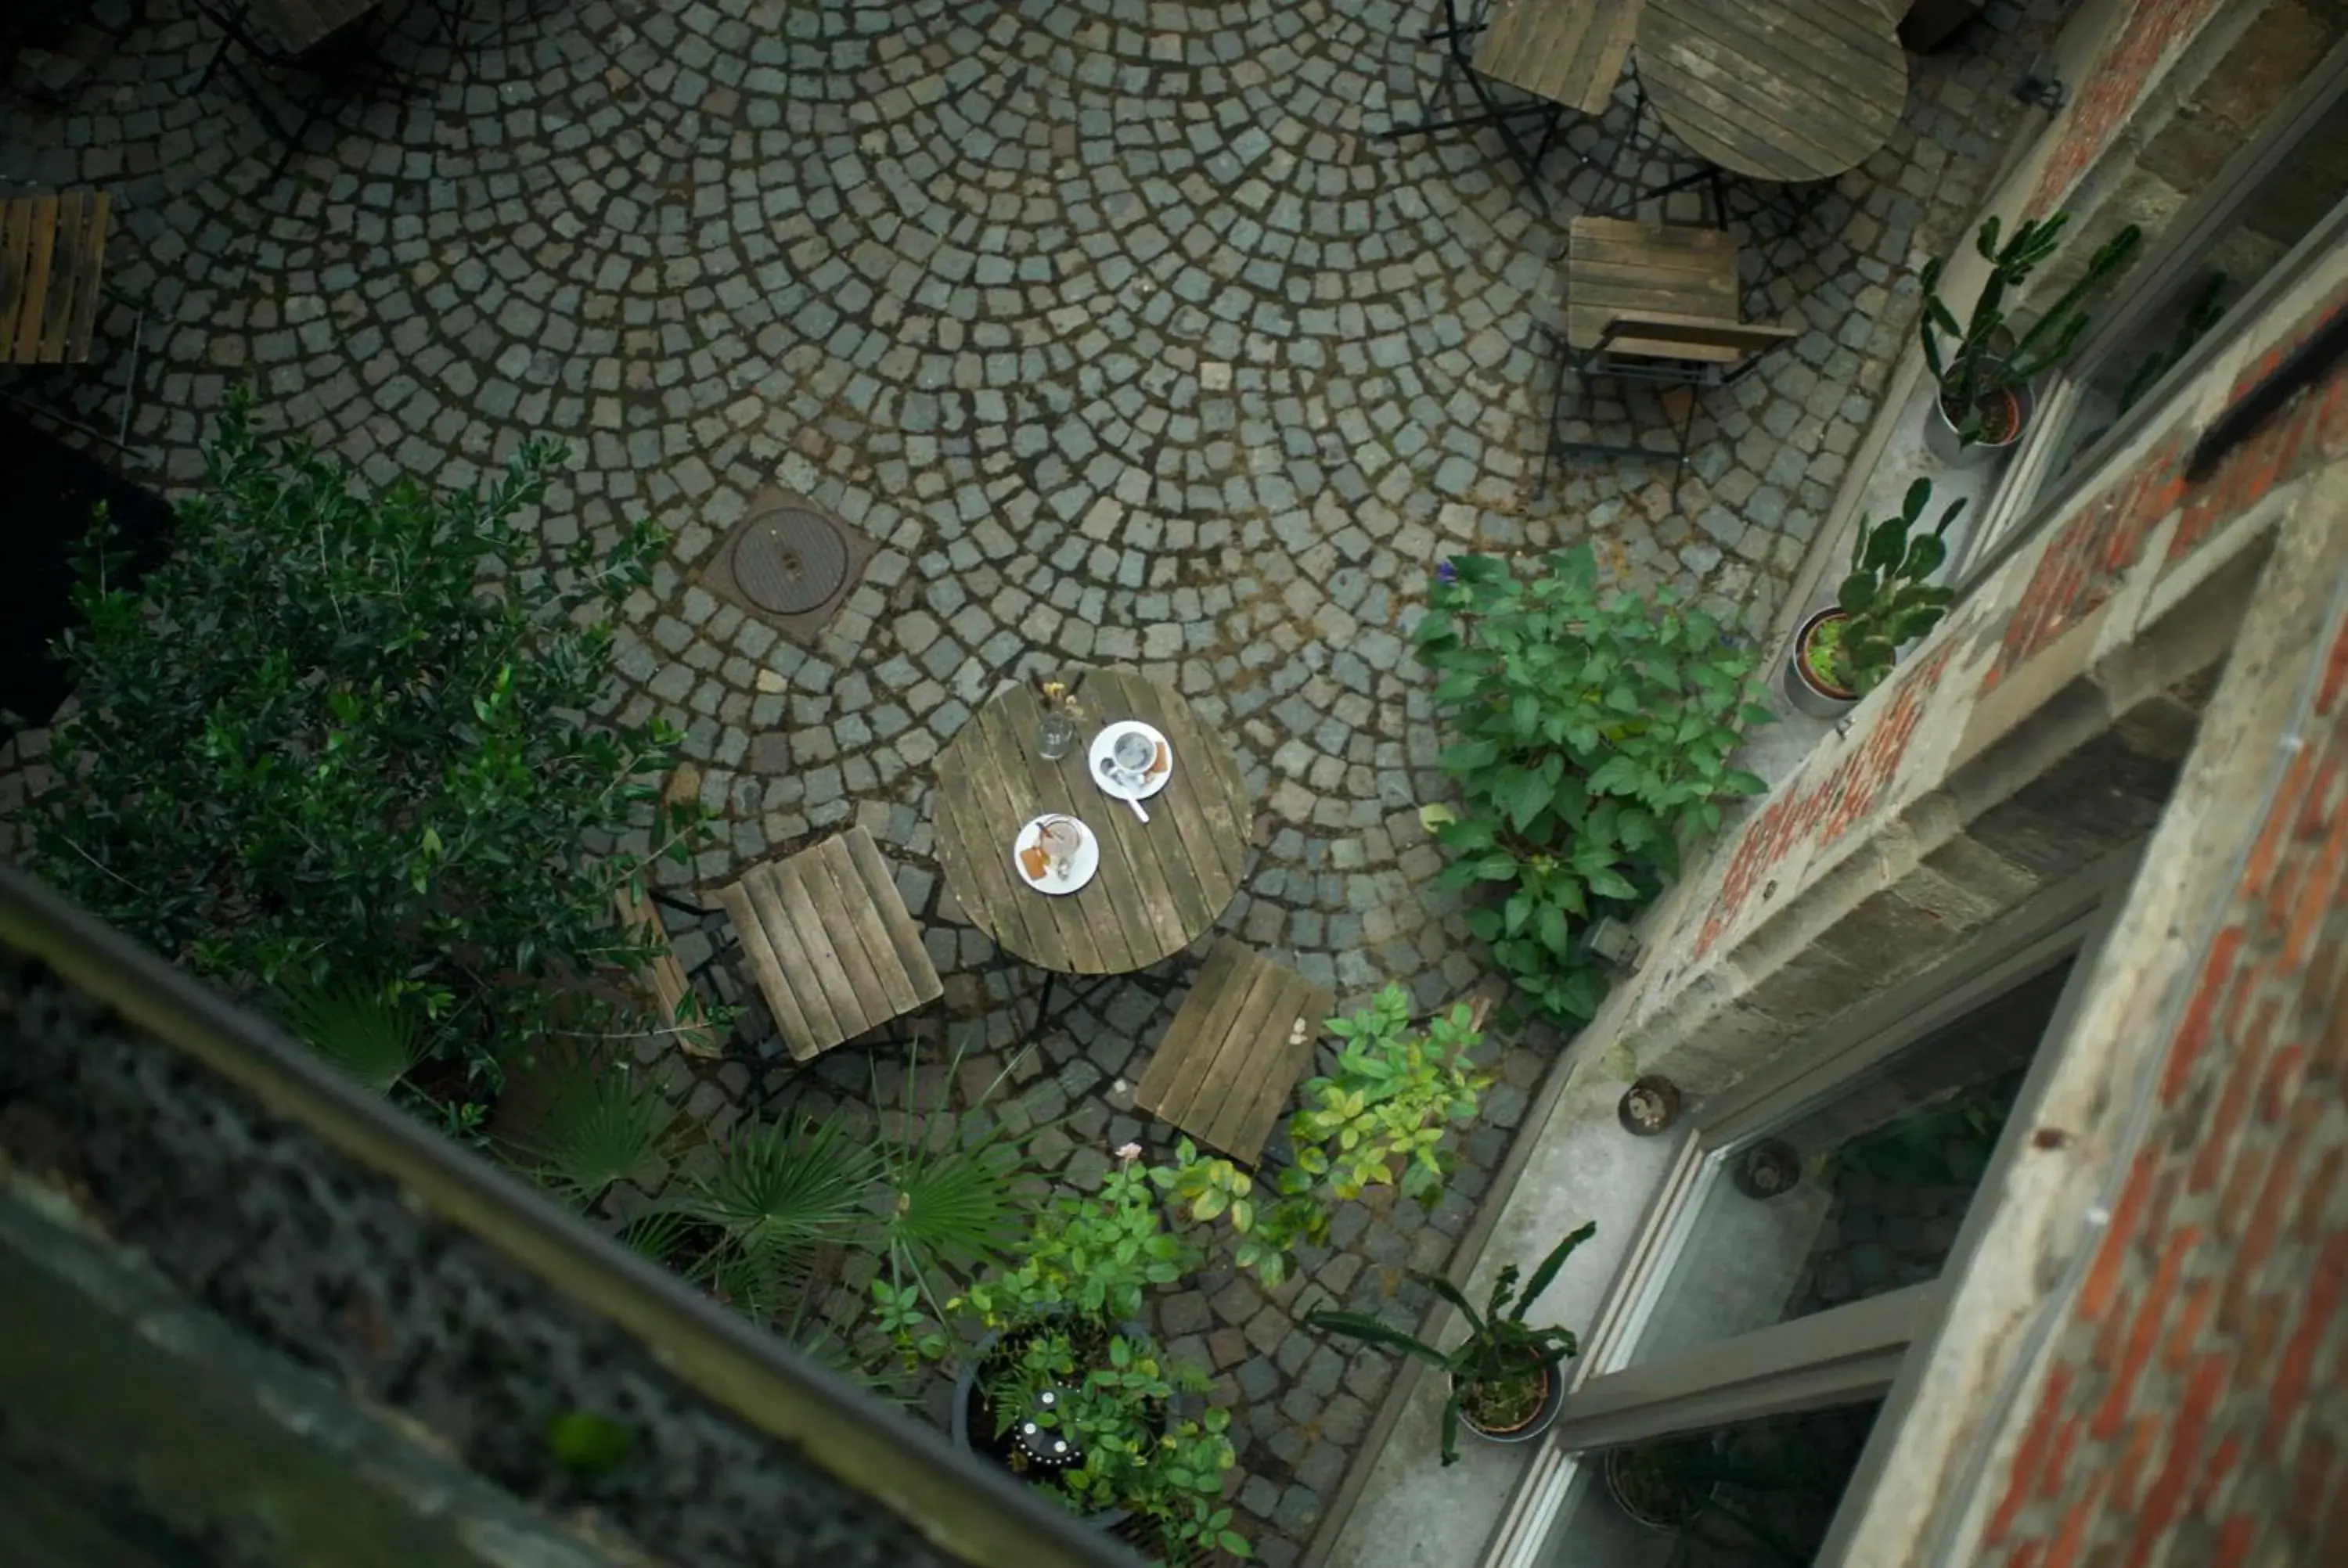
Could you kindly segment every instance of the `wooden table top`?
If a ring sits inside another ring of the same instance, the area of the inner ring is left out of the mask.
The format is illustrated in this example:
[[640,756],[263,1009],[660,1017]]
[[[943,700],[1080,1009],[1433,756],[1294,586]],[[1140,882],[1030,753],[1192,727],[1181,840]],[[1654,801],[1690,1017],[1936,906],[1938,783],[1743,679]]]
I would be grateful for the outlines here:
[[1828,179],[1856,166],[1888,141],[1904,108],[1908,72],[1891,10],[1882,0],[1645,0],[1637,32],[1639,77],[1664,122],[1700,158],[1735,174],[1776,182],[1799,183]]
[[[1173,955],[1206,933],[1235,897],[1243,877],[1252,826],[1252,805],[1237,758],[1179,694],[1122,670],[1084,671],[1078,740],[1065,757],[1045,763],[1034,751],[1040,708],[1025,685],[1006,684],[969,721],[938,759],[933,826],[944,882],[972,922],[1008,952],[1040,968],[1073,974],[1114,974],[1140,969]],[[1164,733],[1173,753],[1173,771],[1163,790],[1144,804],[1152,820],[1142,824],[1124,803],[1101,792],[1089,774],[1086,749],[1103,726],[1122,719],[1141,719]],[[1100,866],[1091,881],[1073,894],[1052,896],[1028,886],[1013,867],[1012,844],[1022,825],[1045,812],[1072,815],[1090,827],[1101,845]]]

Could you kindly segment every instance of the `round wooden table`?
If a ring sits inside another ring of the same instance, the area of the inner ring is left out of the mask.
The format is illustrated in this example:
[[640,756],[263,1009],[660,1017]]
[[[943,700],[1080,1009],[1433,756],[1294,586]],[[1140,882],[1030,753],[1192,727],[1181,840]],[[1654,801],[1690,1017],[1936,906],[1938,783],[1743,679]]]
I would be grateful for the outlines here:
[[[1122,670],[1083,671],[1079,738],[1065,757],[1047,763],[1035,753],[1039,702],[1026,685],[1007,684],[985,703],[939,756],[933,820],[937,852],[947,886],[973,923],[1009,953],[1045,970],[1102,976],[1138,970],[1175,954],[1206,933],[1238,893],[1244,872],[1252,825],[1251,803],[1237,758],[1179,694]],[[1163,789],[1144,804],[1151,820],[1142,823],[1123,802],[1102,792],[1088,772],[1087,747],[1104,725],[1125,718],[1145,721],[1168,737],[1174,768]],[[1028,886],[1013,866],[1012,843],[1023,825],[1045,812],[1074,815],[1092,829],[1102,847],[1098,870],[1085,886],[1071,894],[1050,896]]]
[[1832,178],[1859,164],[1889,140],[1904,107],[1908,72],[1892,8],[1882,0],[1647,0],[1636,28],[1639,80],[1666,125],[1701,159],[1732,173],[1776,183],[1807,183]]

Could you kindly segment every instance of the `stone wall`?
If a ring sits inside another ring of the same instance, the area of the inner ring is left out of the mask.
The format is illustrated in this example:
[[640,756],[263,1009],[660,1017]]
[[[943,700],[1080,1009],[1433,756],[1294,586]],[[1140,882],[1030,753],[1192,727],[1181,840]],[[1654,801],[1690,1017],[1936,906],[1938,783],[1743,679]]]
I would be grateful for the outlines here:
[[[2344,680],[2338,585],[2348,582],[2348,371],[2305,388],[2201,479],[2186,477],[2194,446],[2217,419],[2348,304],[2348,259],[2336,259],[2261,321],[1915,653],[1850,728],[1761,808],[1657,931],[1653,980],[1622,1009],[1638,1063],[1704,1089],[1743,1073],[1805,1030],[1920,968],[2097,846],[2160,827],[2072,1030],[2017,1176],[1992,1198],[1997,1247],[1971,1265],[1861,1511],[1845,1522],[1844,1561],[1896,1568],[1985,1529],[1999,1563],[2035,1568],[2168,1547],[2175,1563],[2331,1559],[2316,1549],[2343,1451],[2320,1394],[2348,1343],[2341,1303],[2348,1124],[2338,1093]],[[2097,1006],[2149,1005],[2187,976],[2197,989],[2171,1034],[2098,1015]],[[2106,1163],[2129,1173],[2089,1258],[2079,1239],[2101,1223],[2085,1210]],[[2306,718],[2260,728],[2239,710],[2305,687]],[[2155,955],[2222,904],[2233,912],[2200,953]],[[2278,749],[2304,743],[2267,807],[2242,808]],[[2260,846],[2233,879],[2179,893],[2253,832]],[[2130,1115],[2126,1087],[2157,1075],[2161,1093],[2147,1125]],[[2057,1324],[2049,1361],[2033,1362],[2033,1324]],[[2230,767],[2252,774],[2187,788],[2186,780]],[[2303,600],[2330,606],[2328,621],[2293,611]]]
[[2059,69],[2074,93],[2013,189],[2029,193],[2007,208],[2017,219],[2068,209],[2075,212],[2075,232],[2032,286],[2031,298],[2051,298],[2073,282],[2096,247],[2124,224],[2137,223],[2153,237],[2209,186],[2229,161],[2256,137],[2276,109],[2348,32],[2348,5],[2340,0],[2127,0],[2100,31],[2085,16],[2092,40],[2075,46],[2075,62]]
[[2222,909],[2193,964],[2179,965],[2154,1087],[2149,1122],[2125,1166],[2125,1183],[2061,1323],[2015,1450],[2003,1465],[1980,1562],[2013,1568],[2054,1568],[2103,1560],[2225,1565],[2348,1561],[2348,1415],[2336,1393],[2348,1371],[2348,1230],[2342,1205],[2348,1194],[2348,603],[2322,580],[2310,585],[2327,622],[2282,662],[2281,744],[2254,749],[2243,772],[2267,774],[2264,810],[2210,815],[2195,825],[2238,851],[2233,876],[2200,878],[2188,907]]

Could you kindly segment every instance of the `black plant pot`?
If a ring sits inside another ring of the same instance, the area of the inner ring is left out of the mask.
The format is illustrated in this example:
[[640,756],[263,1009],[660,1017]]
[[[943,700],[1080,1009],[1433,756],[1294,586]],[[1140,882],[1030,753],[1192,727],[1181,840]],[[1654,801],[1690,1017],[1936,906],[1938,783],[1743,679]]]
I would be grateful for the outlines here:
[[1622,1463],[1634,1449],[1617,1448],[1607,1451],[1601,1467],[1608,1495],[1619,1510],[1643,1528],[1659,1532],[1675,1532],[1684,1526],[1702,1510],[1704,1499],[1673,1495],[1671,1501],[1677,1506],[1660,1508],[1653,1501],[1635,1495],[1637,1489],[1626,1484],[1621,1471]]
[[1682,1108],[1682,1098],[1676,1087],[1666,1079],[1656,1075],[1644,1075],[1633,1081],[1618,1102],[1618,1119],[1622,1126],[1633,1136],[1654,1136],[1670,1129],[1678,1120]]
[[1732,1167],[1732,1183],[1742,1194],[1757,1201],[1766,1201],[1778,1196],[1798,1185],[1801,1178],[1800,1155],[1791,1145],[1779,1139],[1766,1139],[1756,1144],[1739,1155]]
[[[979,1340],[973,1355],[967,1358],[958,1374],[950,1415],[950,1434],[956,1444],[986,1459],[1000,1459],[992,1450],[981,1444],[974,1435],[979,1392],[978,1371],[987,1354],[1003,1336],[991,1332]],[[1103,1531],[1114,1530],[1132,1517],[1128,1510],[1112,1508],[1084,1516],[1086,1524]],[[1020,1479],[1039,1487],[1049,1483],[1049,1473],[1014,1473]],[[1166,1422],[1170,1430],[1175,1415],[1169,1409]]]
[[1553,1366],[1542,1368],[1545,1383],[1544,1392],[1540,1403],[1526,1419],[1512,1428],[1496,1430],[1479,1423],[1463,1404],[1460,1413],[1461,1422],[1478,1436],[1489,1441],[1507,1444],[1529,1441],[1545,1433],[1557,1419],[1562,1406],[1564,1379],[1559,1368]]

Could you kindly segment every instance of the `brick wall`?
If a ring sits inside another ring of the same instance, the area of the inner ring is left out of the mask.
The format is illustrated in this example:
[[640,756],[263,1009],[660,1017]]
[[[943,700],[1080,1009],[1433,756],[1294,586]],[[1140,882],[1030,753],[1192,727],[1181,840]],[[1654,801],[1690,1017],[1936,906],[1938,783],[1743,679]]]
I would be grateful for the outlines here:
[[[1758,911],[1849,835],[1918,786],[1910,749],[1921,728],[1962,729],[1967,716],[1963,700],[1989,694],[2117,594],[2134,574],[2166,575],[2268,494],[2348,447],[2348,367],[2340,367],[2322,385],[2307,389],[2232,452],[2209,480],[2188,487],[2183,474],[2201,425],[2179,422],[2052,526],[2043,544],[2008,565],[2007,573],[2025,573],[2016,592],[2002,599],[1993,583],[1977,595],[1892,675],[1888,705],[1861,710],[1863,723],[1838,754],[1788,779],[1742,826],[1724,851],[1719,882],[1692,910],[1684,959],[1672,978],[1703,963],[1731,935],[1749,928]],[[2330,319],[2348,308],[2348,283],[2286,326],[2233,377],[2227,403],[2238,398]],[[1980,671],[1960,692],[1950,685],[1952,670]]]
[[2016,1568],[2165,1563],[2188,1568],[2348,1563],[2348,616],[2337,607],[2311,671],[2312,711],[2257,825],[2162,1055],[2154,1114],[2057,1345],[1986,1529],[1983,1562]]
[[2021,210],[2026,215],[2045,214],[2060,206],[2117,137],[2150,87],[2207,21],[2217,13],[2221,0],[2132,0],[2112,28],[2093,66],[2073,83],[2075,97],[2055,131],[2057,139],[2044,162],[2031,199]]

